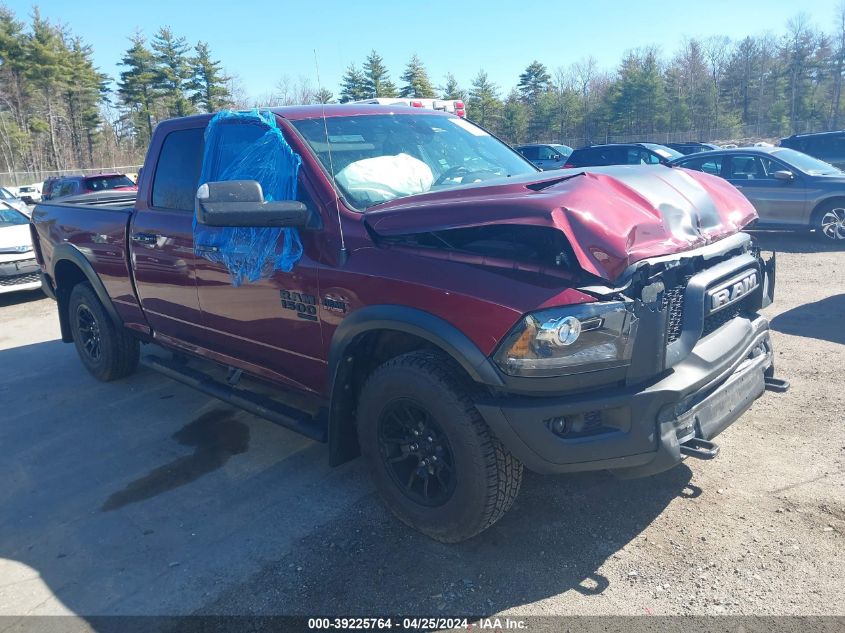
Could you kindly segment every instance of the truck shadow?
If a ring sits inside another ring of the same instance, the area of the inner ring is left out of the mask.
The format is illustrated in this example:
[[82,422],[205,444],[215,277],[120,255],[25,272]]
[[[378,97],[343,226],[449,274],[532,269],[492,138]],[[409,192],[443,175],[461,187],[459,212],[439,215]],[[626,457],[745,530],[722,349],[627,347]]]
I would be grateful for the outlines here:
[[343,517],[299,542],[292,555],[267,566],[251,580],[203,608],[202,613],[314,614],[370,615],[374,613],[484,616],[572,591],[587,596],[599,596],[615,582],[632,582],[635,578],[606,577],[601,565],[631,543],[671,502],[686,503],[700,495],[702,490],[690,482],[692,472],[685,464],[659,475],[642,480],[624,481],[604,473],[551,477],[527,473],[522,491],[511,511],[496,525],[467,542],[451,546],[433,541],[396,521],[374,497],[360,503]]
[[845,344],[845,293],[828,297],[812,303],[803,304],[773,317],[770,322],[771,328],[776,331],[791,335],[809,338],[814,338],[840,344]]
[[456,545],[439,544],[401,524],[386,511],[374,493],[361,460],[330,470],[325,447],[223,405],[146,370],[116,383],[98,384],[82,370],[72,346],[51,341],[0,351],[2,366],[17,368],[0,386],[5,414],[0,419],[0,569],[5,585],[0,614],[73,612],[85,616],[121,614],[359,614],[412,613],[432,615],[461,613],[485,615],[571,591],[600,596],[611,584],[630,580],[605,576],[601,565],[624,547],[644,547],[634,540],[671,503],[693,503],[700,490],[690,482],[692,473],[686,464],[646,480],[621,481],[602,473],[554,477],[527,475],[515,506],[499,523],[470,541]]
[[38,289],[36,290],[15,292],[0,294],[0,307],[12,306],[44,299],[47,297],[42,290]]

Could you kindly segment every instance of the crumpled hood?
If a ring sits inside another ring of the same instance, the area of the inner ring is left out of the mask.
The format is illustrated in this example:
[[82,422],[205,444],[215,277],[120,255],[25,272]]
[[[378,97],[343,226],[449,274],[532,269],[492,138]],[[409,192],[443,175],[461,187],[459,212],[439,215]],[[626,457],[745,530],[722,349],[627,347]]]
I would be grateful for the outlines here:
[[364,216],[374,233],[384,236],[395,236],[478,226],[517,224],[548,226],[564,232],[581,267],[587,272],[614,281],[633,263],[646,258],[674,254],[702,246],[736,233],[757,217],[755,210],[745,197],[725,180],[699,172],[657,165],[653,166],[619,166],[563,170],[487,182],[407,197],[373,207]]

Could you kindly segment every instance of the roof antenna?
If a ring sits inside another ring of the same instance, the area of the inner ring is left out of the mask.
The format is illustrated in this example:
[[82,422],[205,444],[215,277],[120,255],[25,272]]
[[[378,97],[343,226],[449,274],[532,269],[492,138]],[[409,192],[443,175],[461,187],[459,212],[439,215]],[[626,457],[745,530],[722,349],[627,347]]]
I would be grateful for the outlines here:
[[[318,60],[316,49],[313,49],[315,63],[316,75],[321,102],[323,124],[329,162],[329,168],[333,186],[336,187],[335,175],[333,165],[331,146],[327,125],[327,120],[325,112],[325,102],[320,80]],[[339,265],[344,266],[348,259],[348,252],[346,248],[341,215],[340,210],[340,197],[335,191],[335,201],[337,218],[341,245],[339,257]]]

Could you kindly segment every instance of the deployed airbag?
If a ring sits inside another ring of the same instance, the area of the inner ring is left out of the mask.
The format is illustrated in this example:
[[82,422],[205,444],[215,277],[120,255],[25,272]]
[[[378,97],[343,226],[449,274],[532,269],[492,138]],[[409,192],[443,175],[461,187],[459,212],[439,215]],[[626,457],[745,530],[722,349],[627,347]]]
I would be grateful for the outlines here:
[[430,190],[434,180],[430,167],[425,163],[405,153],[394,155],[382,156],[355,161],[336,174],[336,180],[343,189],[357,197],[364,198],[371,204],[375,204],[396,198],[426,192]]

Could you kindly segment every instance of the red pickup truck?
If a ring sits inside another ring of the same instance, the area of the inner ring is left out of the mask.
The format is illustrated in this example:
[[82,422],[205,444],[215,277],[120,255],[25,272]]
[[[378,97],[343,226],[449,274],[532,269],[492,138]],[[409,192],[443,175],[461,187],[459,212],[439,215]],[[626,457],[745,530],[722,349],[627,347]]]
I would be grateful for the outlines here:
[[364,454],[385,503],[406,523],[440,541],[455,542],[471,537],[497,521],[515,500],[524,467],[544,474],[606,469],[628,478],[657,473],[688,457],[715,458],[719,448],[712,440],[767,390],[785,390],[787,383],[774,377],[768,321],[757,312],[773,299],[775,262],[762,256],[742,228],[757,216],[748,201],[723,179],[667,166],[624,166],[541,172],[506,145],[464,118],[420,109],[344,105],[280,108],[262,112],[200,116],[165,121],[156,128],[135,196],[108,191],[37,206],[31,227],[45,290],[56,299],[63,341],[75,343],[84,366],[103,381],[126,377],[139,363],[141,344],[149,346],[140,362],[185,384],[326,443],[332,465]]

